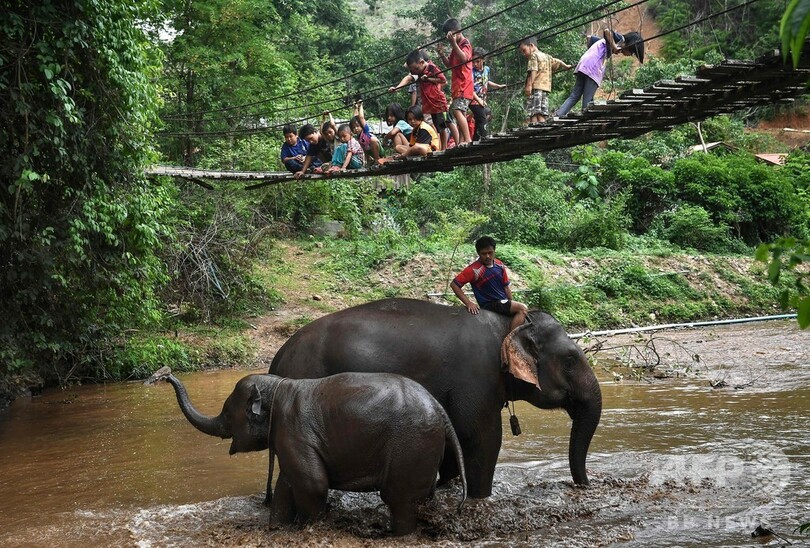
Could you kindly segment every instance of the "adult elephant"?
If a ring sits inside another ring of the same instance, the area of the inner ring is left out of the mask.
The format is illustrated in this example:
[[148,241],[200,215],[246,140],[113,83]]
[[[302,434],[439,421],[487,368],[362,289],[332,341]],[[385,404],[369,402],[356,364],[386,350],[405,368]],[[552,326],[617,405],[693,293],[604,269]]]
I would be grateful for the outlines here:
[[[424,301],[397,298],[373,302],[343,310],[323,317],[300,329],[280,348],[271,365],[270,373],[289,378],[317,378],[344,372],[384,372],[402,374],[422,384],[447,411],[461,444],[465,462],[469,497],[483,498],[491,494],[495,466],[502,441],[502,409],[507,400],[524,400],[542,409],[564,408],[572,419],[569,447],[569,465],[574,482],[583,486],[588,483],[585,464],[589,445],[601,416],[601,389],[582,351],[569,337],[561,325],[546,312],[532,311],[523,325],[509,334],[510,318],[483,310],[477,315],[469,314],[464,308],[440,305]],[[459,475],[452,458],[448,456],[441,466],[440,483]]]

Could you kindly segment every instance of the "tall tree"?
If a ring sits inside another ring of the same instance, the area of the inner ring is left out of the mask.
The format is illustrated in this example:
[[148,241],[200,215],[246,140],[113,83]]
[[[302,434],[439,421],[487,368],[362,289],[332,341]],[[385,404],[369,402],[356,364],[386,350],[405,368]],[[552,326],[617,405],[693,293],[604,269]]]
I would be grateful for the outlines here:
[[[195,163],[193,153],[205,145],[204,134],[220,131],[225,135],[234,135],[234,131],[278,125],[288,120],[299,119],[336,107],[339,103],[320,103],[346,93],[343,84],[307,89],[330,81],[356,68],[353,50],[364,34],[346,0],[329,0],[312,4],[296,1],[251,0],[168,0],[163,46],[166,56],[164,79],[165,101],[163,115],[170,133],[190,132],[189,138],[169,141],[165,150],[171,160]],[[268,101],[267,99],[286,95],[283,99]]]
[[39,366],[45,373],[64,376],[64,371],[97,352],[99,342],[116,335],[120,328],[146,322],[157,315],[153,288],[163,280],[163,270],[153,251],[158,245],[166,190],[143,179],[142,170],[150,155],[151,132],[156,118],[157,94],[151,82],[158,74],[158,57],[141,29],[153,4],[124,0],[66,0],[47,2],[5,0],[0,25],[0,275],[0,373]]

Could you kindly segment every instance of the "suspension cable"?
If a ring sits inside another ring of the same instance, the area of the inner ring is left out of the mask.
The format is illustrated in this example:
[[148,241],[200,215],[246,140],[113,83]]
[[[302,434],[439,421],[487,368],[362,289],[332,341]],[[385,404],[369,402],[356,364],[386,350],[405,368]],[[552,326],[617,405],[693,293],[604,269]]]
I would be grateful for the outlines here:
[[[260,133],[279,128],[289,124],[294,124],[310,120],[314,116],[308,116],[300,119],[288,121],[283,123],[255,128],[241,128],[226,130],[203,132],[160,132],[160,136],[210,136],[245,135]],[[609,13],[548,35],[542,34],[547,31],[541,31],[527,36],[499,47],[486,55],[486,57],[494,57],[504,53],[526,39],[542,35],[542,39],[548,39],[569,31],[582,24],[598,20],[645,3],[650,0],[639,0],[639,2],[627,7],[614,10]],[[652,37],[642,39],[641,42],[648,42],[698,24],[710,19],[724,15],[732,11],[754,4],[761,0],[749,0],[741,4],[727,8],[719,12],[710,14],[675,28],[660,33]],[[382,93],[363,99],[372,100],[381,97],[387,93]],[[549,30],[569,22],[575,18],[570,18],[562,23],[552,26]],[[624,0],[612,0],[608,5],[617,3]],[[367,91],[376,91],[383,88],[379,87]],[[449,67],[441,72],[450,71],[453,67]],[[585,13],[593,13],[596,9]],[[482,58],[478,56],[470,60]]]

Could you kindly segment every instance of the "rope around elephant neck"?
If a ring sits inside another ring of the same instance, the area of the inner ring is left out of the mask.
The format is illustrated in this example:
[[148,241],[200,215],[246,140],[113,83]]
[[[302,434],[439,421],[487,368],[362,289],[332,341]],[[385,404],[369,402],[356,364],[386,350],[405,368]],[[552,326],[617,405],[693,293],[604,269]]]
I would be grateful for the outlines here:
[[283,382],[287,380],[286,376],[280,380],[274,388],[271,397],[271,401],[269,414],[268,425],[268,436],[272,428],[272,420],[274,407],[275,399],[276,394],[280,386]]

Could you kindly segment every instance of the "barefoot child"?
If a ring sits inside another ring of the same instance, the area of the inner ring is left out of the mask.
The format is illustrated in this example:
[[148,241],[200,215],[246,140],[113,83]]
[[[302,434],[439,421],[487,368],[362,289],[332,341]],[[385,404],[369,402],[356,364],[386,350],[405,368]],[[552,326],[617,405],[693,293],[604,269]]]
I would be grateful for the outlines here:
[[435,131],[440,135],[441,149],[446,148],[446,136],[445,131],[448,127],[447,116],[447,100],[443,90],[447,80],[439,68],[432,62],[426,59],[421,51],[417,50],[410,53],[406,59],[406,64],[410,73],[406,76],[395,86],[389,88],[390,92],[406,86],[411,82],[417,82],[419,86],[419,91],[422,104],[421,111],[423,116],[430,115],[432,120],[432,125]]
[[548,99],[551,89],[552,73],[561,70],[570,70],[572,66],[541,51],[537,47],[536,38],[532,37],[521,41],[519,45],[520,51],[528,60],[526,81],[524,91],[527,97],[526,108],[526,124],[544,122],[549,114]]
[[440,145],[440,140],[434,128],[425,122],[423,113],[419,106],[412,106],[408,108],[406,115],[406,121],[412,128],[409,144],[398,145],[396,149],[400,157],[415,156],[425,156],[439,149]]
[[349,124],[342,124],[337,131],[337,139],[341,144],[336,146],[332,159],[332,164],[327,172],[336,172],[348,169],[361,169],[364,165],[364,152],[357,139],[354,138]]

